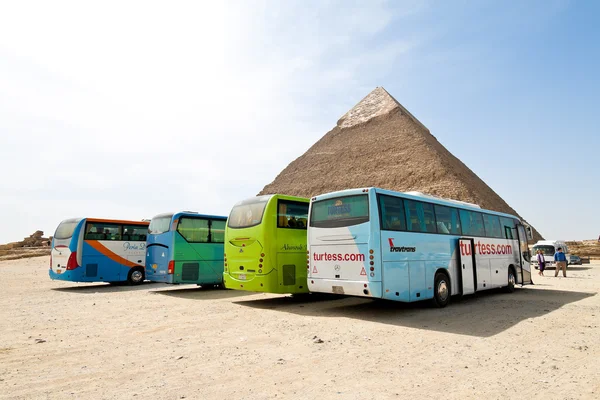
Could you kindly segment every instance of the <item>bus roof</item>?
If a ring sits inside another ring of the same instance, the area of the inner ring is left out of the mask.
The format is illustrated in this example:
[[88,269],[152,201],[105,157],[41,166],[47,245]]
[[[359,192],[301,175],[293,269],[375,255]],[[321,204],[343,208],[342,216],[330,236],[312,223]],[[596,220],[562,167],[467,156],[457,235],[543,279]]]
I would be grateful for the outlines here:
[[378,193],[394,196],[402,197],[408,199],[420,201],[426,201],[430,203],[452,207],[469,210],[483,212],[520,220],[521,219],[513,215],[485,209],[482,208],[478,205],[471,203],[424,194],[420,192],[397,192],[374,187],[370,187],[366,188],[359,188],[349,189],[327,193],[312,197],[312,200],[320,200],[335,197],[362,194],[369,191],[374,191]]
[[162,218],[167,217],[173,219],[171,220],[177,219],[181,217],[186,217],[207,218],[221,220],[225,220],[228,218],[225,216],[220,216],[205,214],[201,214],[197,212],[191,211],[182,211],[178,212],[163,213],[156,215],[151,219]]
[[534,246],[539,245],[548,245],[565,244],[565,241],[563,240],[540,240],[534,244]]
[[86,221],[91,222],[98,222],[113,223],[124,224],[139,225],[143,225],[148,226],[150,222],[146,221],[142,221],[120,220],[108,219],[100,218],[84,218]]
[[234,204],[234,207],[241,205],[264,201],[268,201],[272,199],[279,199],[296,201],[309,203],[310,199],[306,198],[288,195],[282,194],[271,194],[269,195],[265,195],[252,197],[241,200]]

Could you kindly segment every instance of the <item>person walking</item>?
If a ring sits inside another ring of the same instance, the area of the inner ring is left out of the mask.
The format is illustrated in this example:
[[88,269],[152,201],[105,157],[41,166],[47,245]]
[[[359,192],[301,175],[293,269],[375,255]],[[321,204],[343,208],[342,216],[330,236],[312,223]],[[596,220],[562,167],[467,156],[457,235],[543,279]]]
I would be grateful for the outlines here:
[[537,253],[537,259],[539,271],[538,275],[543,276],[544,276],[545,264],[546,264],[544,256],[542,252],[542,250],[538,250]]
[[559,269],[562,269],[563,273],[563,276],[566,277],[566,272],[567,262],[566,257],[562,250],[563,249],[559,247],[554,255],[554,260],[556,265],[555,272],[555,277],[557,277],[559,272]]

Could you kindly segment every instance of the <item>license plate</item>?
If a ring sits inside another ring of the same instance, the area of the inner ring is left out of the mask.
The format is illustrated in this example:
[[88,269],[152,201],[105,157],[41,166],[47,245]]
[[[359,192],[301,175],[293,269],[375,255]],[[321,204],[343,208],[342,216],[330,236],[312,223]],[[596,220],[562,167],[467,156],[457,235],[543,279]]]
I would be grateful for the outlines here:
[[244,274],[240,274],[239,276],[238,274],[238,279],[241,280],[246,280],[246,275]]
[[332,292],[335,294],[344,294],[344,288],[341,286],[332,286]]
[[59,269],[55,272],[58,274],[61,274],[62,272],[63,271]]

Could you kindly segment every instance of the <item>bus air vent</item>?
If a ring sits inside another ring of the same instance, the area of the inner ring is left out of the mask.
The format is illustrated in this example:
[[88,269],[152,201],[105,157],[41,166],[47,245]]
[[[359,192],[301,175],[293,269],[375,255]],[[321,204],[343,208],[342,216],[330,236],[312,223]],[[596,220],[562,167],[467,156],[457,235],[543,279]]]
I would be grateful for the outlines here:
[[197,281],[199,278],[199,263],[184,263],[182,266],[182,280],[185,281]]
[[86,264],[86,277],[96,277],[98,272],[98,264],[96,263],[92,264]]
[[295,265],[283,265],[283,285],[294,285],[296,284],[296,280]]

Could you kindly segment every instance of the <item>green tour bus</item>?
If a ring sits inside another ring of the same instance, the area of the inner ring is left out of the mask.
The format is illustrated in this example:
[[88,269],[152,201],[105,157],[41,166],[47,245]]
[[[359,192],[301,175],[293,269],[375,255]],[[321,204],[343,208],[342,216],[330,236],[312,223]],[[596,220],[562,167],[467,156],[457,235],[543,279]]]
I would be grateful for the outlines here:
[[225,233],[225,263],[223,277],[225,287],[229,289],[274,293],[290,293],[295,294],[308,293],[307,282],[307,223],[309,199],[276,194],[254,197],[241,201],[234,205],[228,218]]
[[222,285],[224,260],[223,253],[226,217],[222,216],[204,215],[188,211],[184,212],[160,214],[152,218],[149,226],[146,247],[146,277],[149,281],[178,284]]

